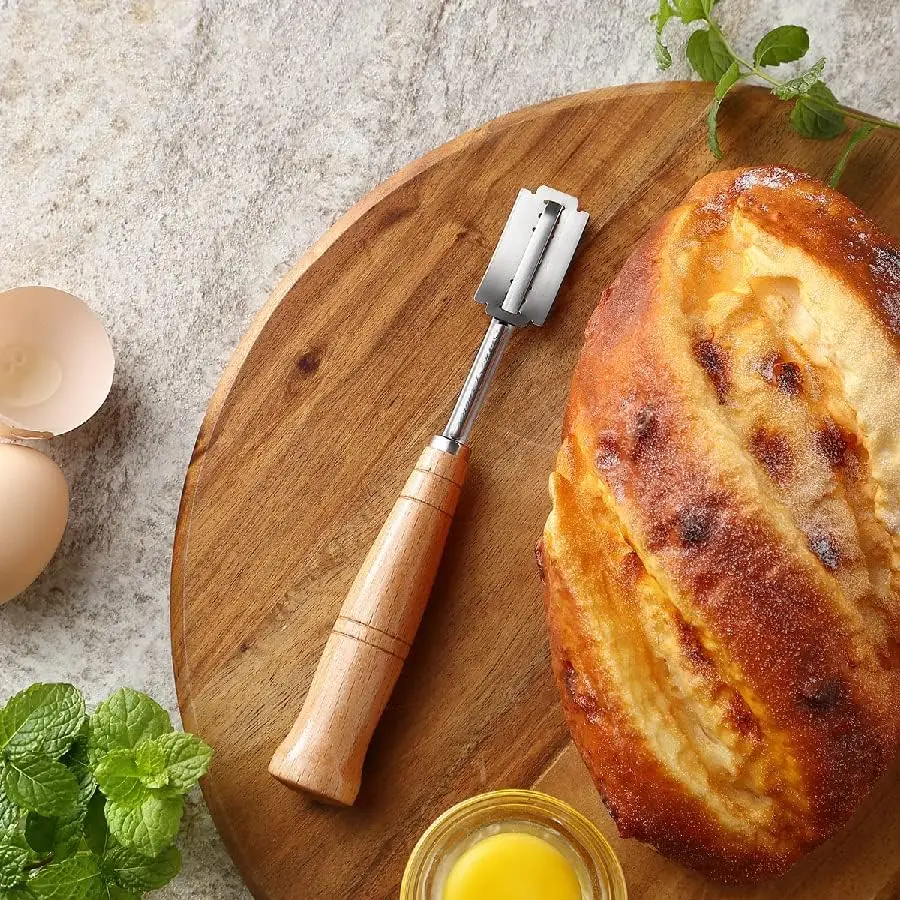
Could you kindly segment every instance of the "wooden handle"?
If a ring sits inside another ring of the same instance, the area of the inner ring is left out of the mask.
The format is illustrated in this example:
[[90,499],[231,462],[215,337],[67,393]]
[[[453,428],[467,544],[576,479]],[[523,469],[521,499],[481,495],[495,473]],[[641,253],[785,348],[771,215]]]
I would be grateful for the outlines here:
[[427,603],[467,470],[468,448],[461,445],[455,454],[431,445],[424,450],[355,579],[326,644],[298,719],[272,758],[268,771],[283,783],[329,801],[349,805],[354,802],[360,786],[363,761],[373,733],[402,668]]

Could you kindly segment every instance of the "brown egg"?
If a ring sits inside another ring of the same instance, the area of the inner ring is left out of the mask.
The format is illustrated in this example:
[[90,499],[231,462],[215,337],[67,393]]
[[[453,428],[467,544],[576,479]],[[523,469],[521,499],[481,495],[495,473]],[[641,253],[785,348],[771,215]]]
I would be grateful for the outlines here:
[[47,287],[21,287],[0,293],[0,432],[9,436],[29,438],[58,435],[77,427],[97,411],[109,392],[113,379],[114,359],[111,344],[102,324],[86,304],[71,294]]
[[0,603],[4,603],[27,588],[46,567],[60,543],[68,518],[69,497],[67,483],[59,466],[45,455],[30,447],[8,443],[0,443]]

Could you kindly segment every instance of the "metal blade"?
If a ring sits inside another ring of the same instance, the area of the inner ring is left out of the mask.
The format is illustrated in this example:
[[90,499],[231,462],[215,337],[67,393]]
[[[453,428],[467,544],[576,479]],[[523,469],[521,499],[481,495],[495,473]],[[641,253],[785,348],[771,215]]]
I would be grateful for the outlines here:
[[578,199],[542,185],[535,193],[522,189],[518,195],[487,270],[475,295],[476,300],[484,304],[489,315],[511,325],[544,324],[588,220],[588,212],[578,212]]

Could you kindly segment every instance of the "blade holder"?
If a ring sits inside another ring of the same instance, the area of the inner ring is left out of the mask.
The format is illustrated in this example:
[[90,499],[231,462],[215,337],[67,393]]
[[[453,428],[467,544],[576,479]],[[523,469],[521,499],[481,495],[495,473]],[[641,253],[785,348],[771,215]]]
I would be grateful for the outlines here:
[[542,185],[536,192],[521,189],[475,297],[484,304],[491,321],[447,424],[436,445],[451,452],[466,442],[513,329],[531,324],[541,326],[546,320],[588,220],[588,212],[579,212],[577,198]]

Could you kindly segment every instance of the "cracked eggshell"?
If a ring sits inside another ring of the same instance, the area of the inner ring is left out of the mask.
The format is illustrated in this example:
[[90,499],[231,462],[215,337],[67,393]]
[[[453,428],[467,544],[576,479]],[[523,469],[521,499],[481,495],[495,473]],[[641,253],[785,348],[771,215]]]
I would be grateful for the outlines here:
[[52,558],[61,540],[68,519],[69,495],[67,483],[59,465],[32,447],[0,442],[0,603],[4,603],[24,590],[36,579]]
[[45,438],[67,432],[82,424],[96,412],[107,397],[113,381],[114,358],[110,341],[101,322],[85,303],[69,293],[46,287],[20,287],[0,293],[0,435],[23,438]]

